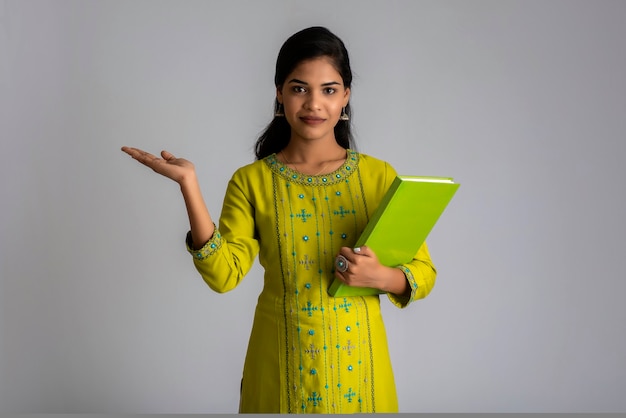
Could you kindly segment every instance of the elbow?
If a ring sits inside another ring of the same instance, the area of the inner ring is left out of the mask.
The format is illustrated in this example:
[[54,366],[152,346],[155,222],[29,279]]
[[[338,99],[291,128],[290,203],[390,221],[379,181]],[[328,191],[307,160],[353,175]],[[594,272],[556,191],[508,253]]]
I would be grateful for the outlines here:
[[430,271],[427,275],[426,273],[424,283],[423,285],[424,297],[428,296],[430,294],[434,287],[436,282],[437,273],[435,269],[433,268],[432,267]]
[[229,281],[221,283],[216,283],[215,281],[209,280],[206,278],[204,278],[204,281],[211,289],[212,290],[217,293],[225,293],[229,292],[235,288],[237,287],[238,283],[233,281]]
[[208,277],[203,274],[203,279],[208,286],[214,291],[218,293],[223,294],[228,292],[234,289],[238,286],[239,282],[236,278],[229,277],[224,280],[224,278],[214,277]]
[[231,291],[238,286],[244,276],[244,272],[236,265],[221,265],[219,269],[214,265],[200,261],[194,259],[194,263],[198,272],[206,284],[214,291],[221,294]]

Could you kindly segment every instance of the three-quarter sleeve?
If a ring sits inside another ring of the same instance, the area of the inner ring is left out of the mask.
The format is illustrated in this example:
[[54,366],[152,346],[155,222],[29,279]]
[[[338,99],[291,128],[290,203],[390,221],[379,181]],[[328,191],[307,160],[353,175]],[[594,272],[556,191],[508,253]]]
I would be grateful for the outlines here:
[[409,295],[400,296],[388,292],[388,297],[393,304],[400,308],[404,308],[413,301],[425,298],[431,291],[435,284],[437,272],[435,267],[431,260],[427,245],[426,243],[423,243],[416,255],[410,263],[404,264],[396,267],[402,270],[408,282],[411,291]]
[[228,183],[218,227],[209,241],[201,249],[191,249],[189,233],[187,237],[187,249],[193,257],[193,263],[203,279],[212,290],[222,293],[232,290],[237,286],[249,271],[259,251],[259,244],[255,232],[255,209],[249,198],[248,187],[245,178],[238,170]]

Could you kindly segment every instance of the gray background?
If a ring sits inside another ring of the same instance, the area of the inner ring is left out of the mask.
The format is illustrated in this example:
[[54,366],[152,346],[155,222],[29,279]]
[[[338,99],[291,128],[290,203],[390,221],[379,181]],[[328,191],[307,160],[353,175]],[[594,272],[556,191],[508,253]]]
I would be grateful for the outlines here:
[[118,149],[128,144],[156,152],[165,148],[196,163],[210,211],[218,217],[227,180],[236,168],[253,160],[252,144],[272,115],[274,59],[282,42],[295,31],[311,25],[326,25],[346,41],[355,73],[352,101],[359,150],[389,161],[402,174],[453,176],[462,186],[429,238],[430,253],[440,272],[432,295],[402,311],[383,301],[402,412],[626,412],[626,362],[624,252],[624,206],[626,102],[626,1],[291,1],[70,1],[4,0],[0,2],[0,98],[1,122],[0,209],[0,412],[202,413],[236,412],[241,371],[254,308],[263,277],[258,265],[237,289],[223,296],[212,292],[197,275],[183,244],[188,225],[178,186],[131,160]]

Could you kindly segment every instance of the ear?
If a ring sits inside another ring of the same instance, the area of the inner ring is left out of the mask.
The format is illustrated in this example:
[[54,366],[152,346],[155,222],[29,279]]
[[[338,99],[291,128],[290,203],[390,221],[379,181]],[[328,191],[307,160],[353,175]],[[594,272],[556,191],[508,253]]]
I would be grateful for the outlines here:
[[276,90],[276,97],[279,103],[282,104],[283,102],[283,96],[282,91],[281,89],[277,87]]
[[350,98],[351,92],[350,88],[346,88],[344,94],[344,98],[343,107],[347,106],[348,103]]

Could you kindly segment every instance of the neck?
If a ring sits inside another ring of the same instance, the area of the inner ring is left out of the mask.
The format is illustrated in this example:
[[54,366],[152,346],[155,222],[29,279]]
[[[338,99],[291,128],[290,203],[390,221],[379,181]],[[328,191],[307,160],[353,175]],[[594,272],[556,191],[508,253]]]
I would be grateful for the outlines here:
[[295,171],[308,175],[316,175],[325,174],[337,170],[344,162],[347,155],[347,151],[336,143],[334,147],[317,147],[313,148],[309,147],[298,147],[290,144],[278,153],[279,160]]
[[292,164],[320,164],[340,160],[345,160],[347,154],[345,149],[336,143],[334,138],[332,144],[326,143],[303,143],[294,141],[290,141],[289,143],[281,152],[283,159]]

